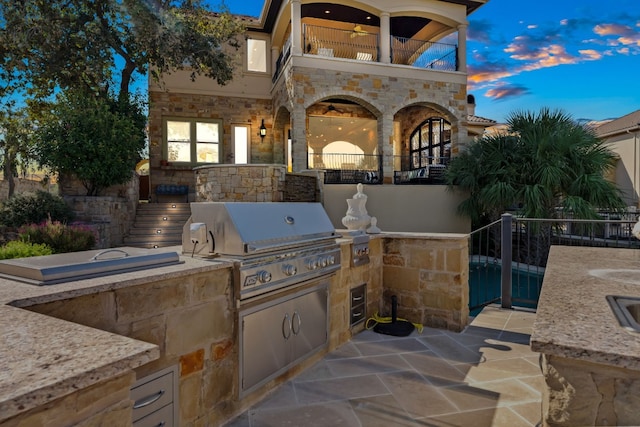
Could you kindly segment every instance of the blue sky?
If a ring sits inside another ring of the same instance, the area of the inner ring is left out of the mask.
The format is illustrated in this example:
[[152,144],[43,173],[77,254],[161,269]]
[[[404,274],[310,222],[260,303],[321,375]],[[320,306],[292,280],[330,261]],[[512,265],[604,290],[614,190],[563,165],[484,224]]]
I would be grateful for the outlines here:
[[[640,109],[640,0],[618,0],[606,2],[599,0],[541,0],[525,2],[518,0],[490,0],[469,17],[468,43],[469,91],[476,99],[476,114],[502,122],[509,113],[519,110],[537,110],[542,107],[562,109],[577,119],[600,120],[619,117]],[[263,0],[227,0],[226,4],[232,13],[260,16]]]

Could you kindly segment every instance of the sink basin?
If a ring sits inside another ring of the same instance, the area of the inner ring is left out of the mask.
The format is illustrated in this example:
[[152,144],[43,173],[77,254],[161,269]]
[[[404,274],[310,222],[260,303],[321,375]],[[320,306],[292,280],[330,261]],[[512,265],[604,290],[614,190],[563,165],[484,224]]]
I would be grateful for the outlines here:
[[630,297],[609,295],[606,297],[615,315],[621,326],[628,330],[635,332],[640,332],[640,297]]

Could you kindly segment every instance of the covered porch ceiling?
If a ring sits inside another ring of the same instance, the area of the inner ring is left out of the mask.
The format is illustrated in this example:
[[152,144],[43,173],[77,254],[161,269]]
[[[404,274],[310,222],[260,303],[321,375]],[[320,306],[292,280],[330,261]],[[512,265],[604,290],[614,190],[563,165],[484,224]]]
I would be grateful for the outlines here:
[[[310,3],[302,5],[302,17],[325,19],[362,25],[379,26],[380,22],[378,17],[360,9],[333,3]],[[424,33],[424,30],[431,20],[420,17],[391,17],[391,33],[397,36],[409,38],[413,38],[417,33]],[[263,16],[263,25],[257,28],[251,28],[257,31],[261,31],[271,33],[277,18],[278,13],[282,5],[285,0],[266,0],[265,16]],[[444,2],[467,6],[466,7],[468,15],[484,4],[487,0],[440,0]]]

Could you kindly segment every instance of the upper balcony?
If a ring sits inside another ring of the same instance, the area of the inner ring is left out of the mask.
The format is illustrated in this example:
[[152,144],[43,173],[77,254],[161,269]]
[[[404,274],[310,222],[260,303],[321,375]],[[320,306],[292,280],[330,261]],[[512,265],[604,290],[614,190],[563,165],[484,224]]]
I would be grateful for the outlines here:
[[[466,18],[467,10],[464,5],[443,1],[433,0],[420,5],[406,5],[407,10],[393,13],[381,11],[375,12],[344,5],[324,3],[292,3],[291,14],[284,7],[280,30],[273,33],[272,43],[274,56],[278,58],[273,65],[273,82],[277,80],[290,56],[307,56],[312,58],[382,64],[386,66],[448,72],[466,72]],[[326,66],[330,70],[333,66],[327,61]]]
[[[459,71],[458,45],[453,44],[441,43],[390,35],[389,43],[390,47],[390,57],[388,61],[382,61],[380,35],[365,32],[357,27],[352,31],[312,25],[303,25],[303,54],[329,58],[339,58],[365,62],[380,62],[426,69],[444,71]],[[273,79],[274,83],[279,76],[283,65],[291,54],[291,43],[289,39],[285,44],[285,47],[277,59]]]

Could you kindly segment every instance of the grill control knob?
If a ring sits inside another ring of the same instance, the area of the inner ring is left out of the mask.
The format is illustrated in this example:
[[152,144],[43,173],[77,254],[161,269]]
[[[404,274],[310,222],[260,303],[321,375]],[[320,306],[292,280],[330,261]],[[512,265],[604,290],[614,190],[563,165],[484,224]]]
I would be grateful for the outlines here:
[[320,267],[325,268],[323,267],[327,267],[328,263],[328,258],[326,257],[321,257],[319,261]]
[[334,265],[335,263],[335,256],[331,255],[330,254],[327,258],[328,265]]
[[270,281],[271,281],[272,277],[271,273],[265,270],[264,270],[257,272],[257,277],[259,282],[262,283],[266,283]]
[[290,264],[286,264],[282,266],[282,270],[284,274],[288,276],[292,276],[296,274],[297,273],[297,269],[296,266]]
[[318,268],[318,260],[316,259],[309,259],[307,262],[307,266],[308,270],[314,270]]

